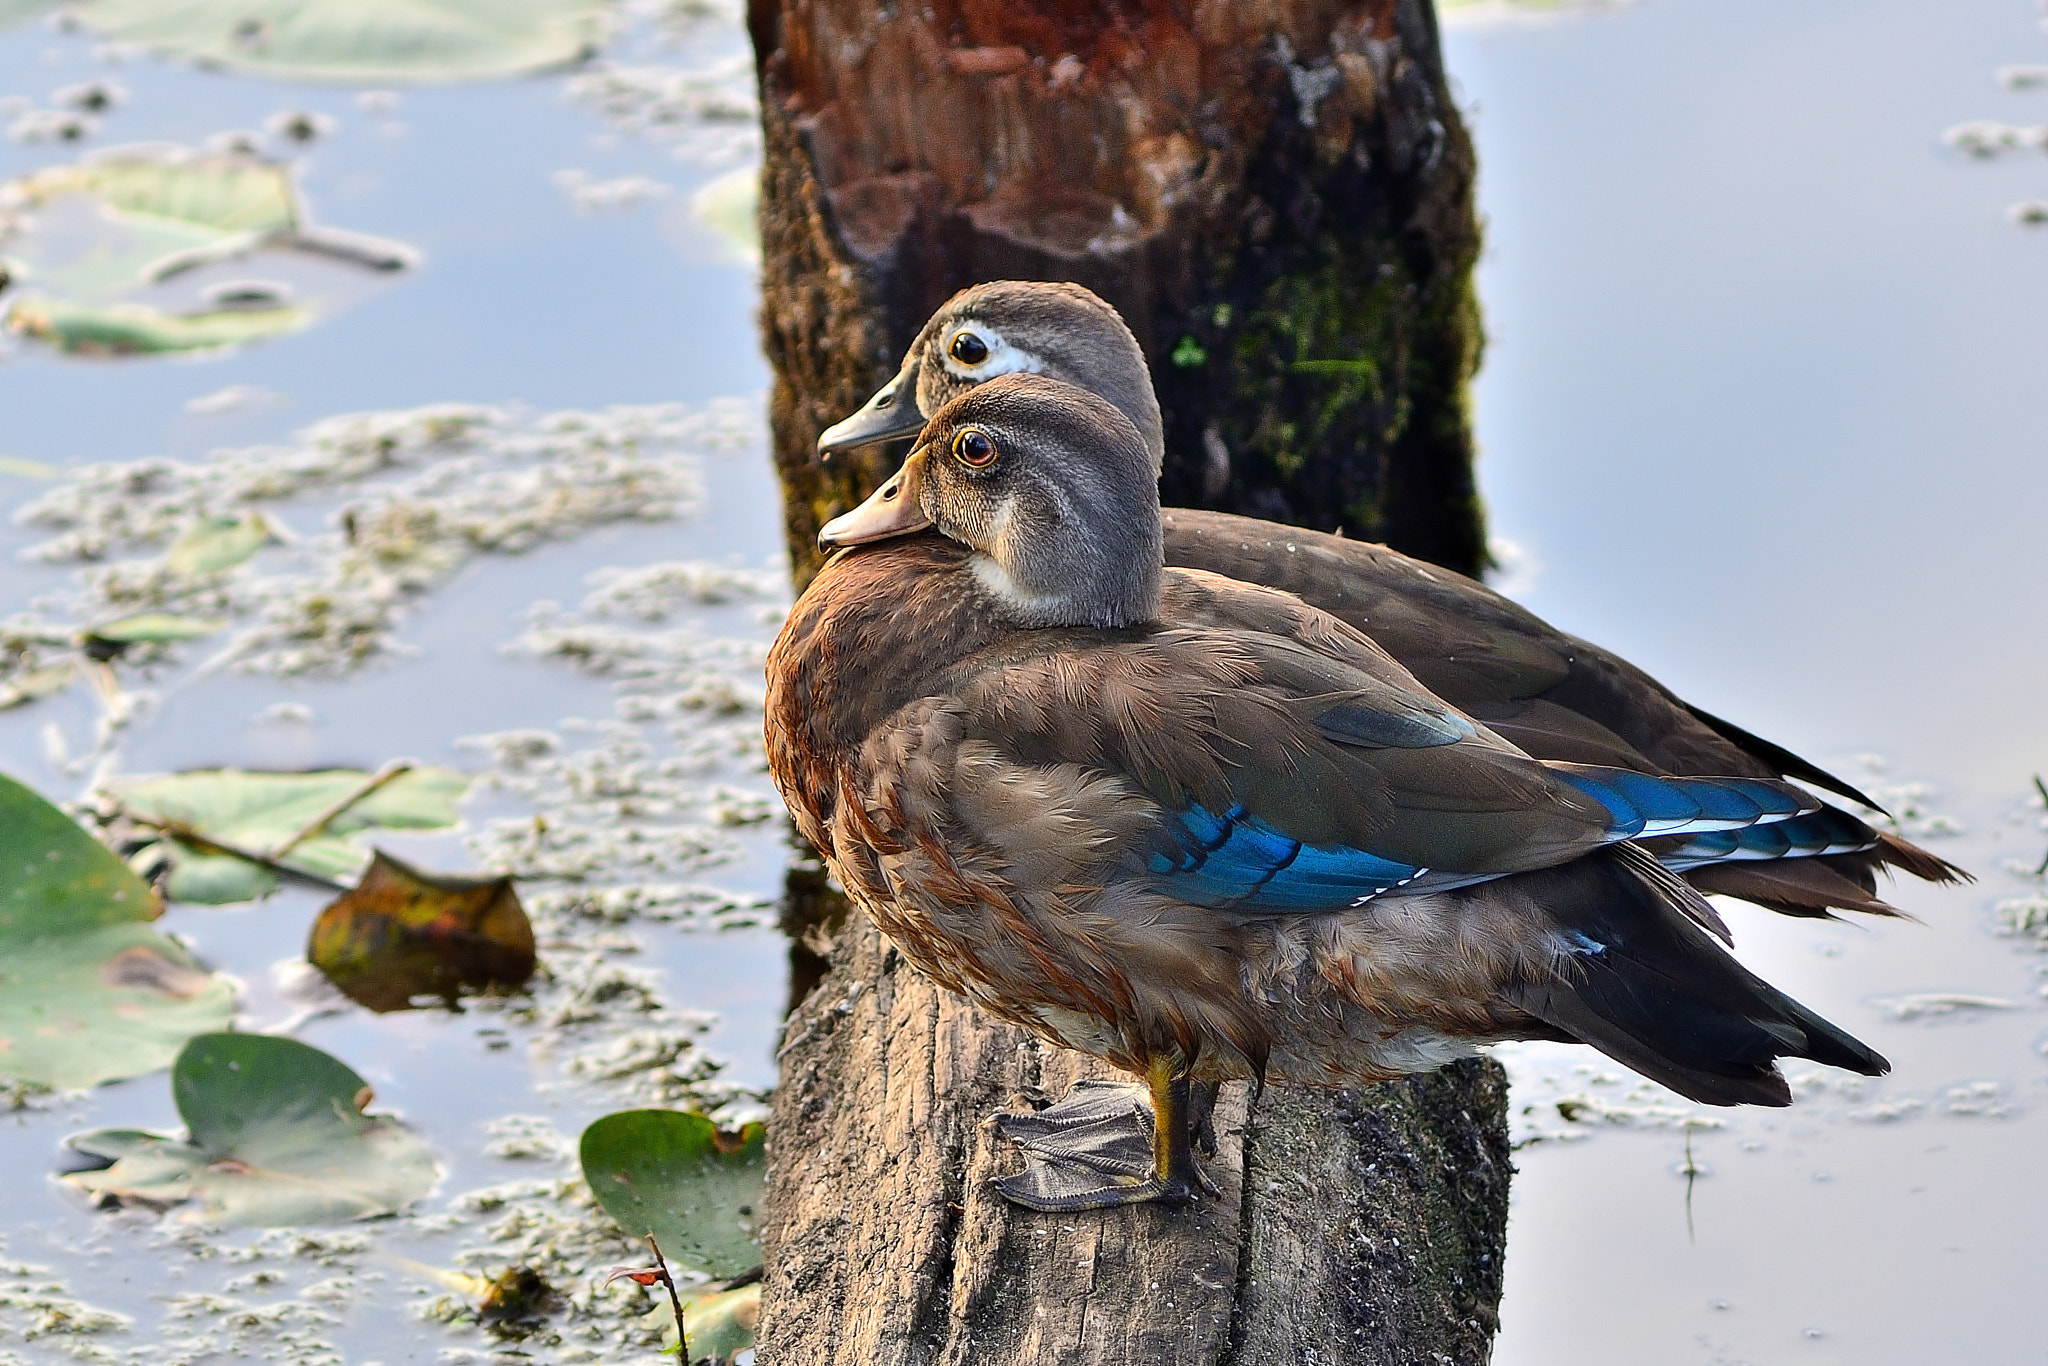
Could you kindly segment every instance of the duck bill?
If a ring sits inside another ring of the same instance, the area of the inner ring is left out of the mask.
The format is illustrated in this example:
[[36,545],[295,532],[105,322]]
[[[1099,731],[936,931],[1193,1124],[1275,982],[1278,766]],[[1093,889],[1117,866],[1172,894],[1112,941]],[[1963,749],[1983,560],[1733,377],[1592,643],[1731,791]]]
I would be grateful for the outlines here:
[[906,360],[901,370],[854,414],[826,429],[818,439],[818,449],[821,456],[827,459],[834,453],[893,438],[913,435],[921,429],[926,419],[915,400],[920,361],[914,356]]
[[829,551],[906,535],[931,526],[920,500],[927,456],[925,447],[917,448],[896,473],[859,506],[827,523],[818,536],[820,550]]

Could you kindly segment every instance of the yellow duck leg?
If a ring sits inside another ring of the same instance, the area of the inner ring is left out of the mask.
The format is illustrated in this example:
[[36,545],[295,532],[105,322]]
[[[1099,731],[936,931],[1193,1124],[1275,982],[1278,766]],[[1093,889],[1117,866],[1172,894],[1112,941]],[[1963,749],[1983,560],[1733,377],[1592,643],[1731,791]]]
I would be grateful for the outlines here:
[[991,1121],[999,1134],[1016,1142],[1026,1160],[1026,1171],[994,1182],[1001,1193],[1015,1203],[1043,1212],[1066,1212],[1154,1202],[1183,1205],[1217,1191],[1196,1166],[1193,1149],[1197,1141],[1210,1156],[1217,1150],[1210,1121],[1216,1094],[1215,1083],[1191,1083],[1178,1059],[1160,1058],[1149,1064],[1146,1090],[1126,1083],[1083,1080],[1062,1100],[1042,1112],[999,1114]]

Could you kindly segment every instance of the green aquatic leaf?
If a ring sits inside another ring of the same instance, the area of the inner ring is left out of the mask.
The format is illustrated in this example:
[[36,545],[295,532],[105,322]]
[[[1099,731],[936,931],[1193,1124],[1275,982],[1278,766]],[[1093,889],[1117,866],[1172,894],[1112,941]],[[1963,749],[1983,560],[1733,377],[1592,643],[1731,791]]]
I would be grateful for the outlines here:
[[[403,244],[315,225],[308,220],[289,166],[242,151],[198,152],[176,146],[142,145],[110,150],[72,164],[48,167],[0,185],[0,204],[18,212],[0,214],[0,246],[18,283],[32,281],[35,294],[15,300],[3,319],[9,329],[68,353],[88,355],[152,355],[203,352],[252,343],[299,330],[316,319],[313,309],[294,304],[277,288],[211,275],[211,289],[196,275],[256,253],[312,254],[384,274],[413,265],[418,254]],[[323,312],[337,305],[331,290],[316,300]]]
[[0,0],[0,32],[56,9],[61,0]]
[[302,216],[289,167],[242,152],[196,153],[181,148],[151,147],[117,149],[77,163],[47,167],[9,183],[8,196],[28,207],[43,208],[68,195],[86,196],[113,213],[207,230],[209,234],[267,233],[299,227]]
[[762,1285],[757,1282],[740,1288],[702,1296],[686,1301],[684,1315],[692,1363],[703,1361],[728,1361],[755,1345],[755,1328],[758,1322]]
[[[126,813],[144,822],[170,828],[173,836],[138,853],[137,859],[169,858],[172,868],[167,890],[174,900],[218,904],[259,898],[275,890],[275,876],[256,865],[234,859],[246,872],[237,874],[211,861],[224,856],[177,837],[188,833],[239,850],[268,855],[295,838],[338,803],[361,791],[375,776],[359,769],[282,773],[221,769],[121,780],[106,789]],[[292,868],[329,879],[353,877],[371,855],[350,836],[372,829],[445,829],[457,821],[456,803],[469,786],[469,776],[440,767],[409,768],[335,816],[318,833],[296,844],[279,861]]]
[[233,992],[228,982],[201,969],[185,949],[149,925],[159,909],[149,889],[119,858],[59,809],[19,783],[0,774],[0,1077],[59,1088],[80,1088],[154,1071],[168,1064],[186,1039],[224,1026],[233,1015]]
[[736,260],[758,264],[760,257],[758,222],[760,171],[753,167],[743,167],[712,180],[694,193],[690,202],[692,214],[714,234],[726,253]]
[[655,1235],[668,1262],[716,1276],[734,1276],[761,1263],[754,1228],[765,1177],[765,1125],[750,1122],[736,1134],[723,1133],[702,1114],[650,1109],[614,1113],[592,1123],[582,1134],[580,1149],[583,1176],[597,1200],[630,1236]]
[[205,352],[246,344],[300,330],[314,320],[311,311],[295,306],[249,309],[228,309],[192,314],[173,314],[140,304],[85,305],[44,297],[28,297],[15,302],[6,313],[5,326],[16,334],[44,342],[65,353],[88,355],[145,355]]
[[180,536],[167,551],[164,565],[174,573],[192,575],[222,572],[245,562],[277,538],[274,528],[261,513],[252,513],[242,518],[210,517]]
[[361,83],[430,82],[505,78],[573,64],[595,51],[604,36],[608,6],[601,0],[88,0],[77,11],[90,28],[109,37],[211,65],[287,79]]
[[162,886],[164,897],[173,902],[202,905],[228,905],[264,899],[277,891],[279,876],[269,868],[246,859],[201,848],[181,840],[173,839],[145,844],[131,859],[131,865],[147,875],[160,861],[169,864]]
[[171,1073],[174,1099],[189,1132],[185,1139],[130,1130],[102,1130],[76,1135],[66,1141],[77,1152],[114,1160],[104,1169],[71,1173],[63,1179],[107,1202],[158,1208],[187,1205],[180,1221],[263,1227],[330,1224],[398,1212],[430,1192],[439,1174],[426,1143],[396,1120],[362,1113],[373,1096],[367,1082],[336,1058],[297,1040],[265,1035],[211,1033],[192,1039],[178,1056]]
[[16,675],[0,686],[0,710],[7,710],[60,692],[67,688],[76,676],[76,665],[69,660]]
[[509,879],[432,875],[413,868],[379,851],[355,886],[322,910],[311,931],[306,957],[348,997],[378,1013],[410,1008],[423,997],[452,1002],[467,991],[520,988],[531,976],[536,963],[533,931]]
[[61,467],[23,458],[0,455],[0,475],[39,480],[53,480],[61,477],[65,472]]
[[217,633],[227,624],[224,619],[191,617],[180,614],[156,612],[138,614],[103,623],[87,629],[83,634],[87,641],[116,645],[148,643],[169,643],[199,639]]

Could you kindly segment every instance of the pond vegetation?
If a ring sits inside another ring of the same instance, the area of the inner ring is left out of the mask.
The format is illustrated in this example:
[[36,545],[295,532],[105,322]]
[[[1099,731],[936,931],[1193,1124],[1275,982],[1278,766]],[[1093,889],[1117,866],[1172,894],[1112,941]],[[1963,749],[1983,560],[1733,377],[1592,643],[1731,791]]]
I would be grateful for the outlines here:
[[[656,1360],[675,1333],[663,1288],[606,1271],[645,1262],[650,1231],[676,1272],[695,1353],[743,1351],[759,1291],[744,1282],[784,966],[772,914],[789,856],[759,753],[760,658],[788,601],[752,342],[749,219],[758,137],[738,8],[678,0],[253,4],[0,1],[0,314],[0,495],[13,519],[0,538],[0,1001],[0,1361],[185,1362],[238,1354],[294,1363]],[[2025,1167],[2039,1134],[2044,814],[2023,759],[1966,758],[1918,701],[1937,689],[1902,658],[1838,693],[1793,668],[1748,690],[1749,711],[1830,718],[1794,743],[1847,763],[1912,838],[1947,838],[1987,885],[1910,903],[1928,928],[1739,927],[1744,947],[1900,1060],[1885,1082],[1798,1075],[1789,1119],[1712,1115],[1617,1070],[1533,1046],[1509,1051],[1522,1165],[1500,1361],[1587,1357],[1746,1360],[1855,1347],[1862,1361],[1932,1359],[1897,1317],[1919,1295],[1987,1357],[2041,1325],[1985,1291],[2042,1211]],[[1530,414],[1624,411],[1654,387],[1573,332],[1532,365],[1530,286],[1591,252],[1612,276],[1543,311],[1632,339],[1643,324],[1629,253],[1711,263],[1711,244],[1604,200],[1549,257],[1537,254],[1516,126],[1532,68],[1584,89],[1678,66],[1707,25],[1685,0],[1580,6],[1447,3],[1494,201],[1498,346],[1478,399],[1497,521],[1532,541],[1522,560],[1541,609],[1612,644],[1694,661],[1660,632],[1672,621],[1754,659],[1767,620],[1787,658],[1824,633],[1763,611],[1799,580],[1860,605],[1876,580],[1917,608],[1968,588],[1892,531],[1802,525],[1826,551],[1685,603],[1601,616],[1627,578],[1596,550],[1716,543],[1711,496],[1603,427],[1558,432]],[[2038,201],[2034,66],[1985,88],[1996,122],[1959,98],[1884,137],[1952,178],[1915,200],[2004,225],[2003,206]],[[1620,121],[1538,107],[1524,125],[1598,161]],[[2038,632],[1951,710],[2018,715],[1999,681],[2039,678]],[[1869,452],[1847,438],[1814,441],[1853,481]],[[1688,425],[1701,406],[1664,394],[1660,433]],[[1615,370],[1595,402],[1577,389],[1591,354]],[[1741,336],[1795,330],[1810,309],[1791,305]],[[1716,332],[1675,307],[1672,348]],[[1803,1273],[1833,1263],[1870,1272],[1818,1287]],[[2038,431],[2038,407],[2007,403],[2008,431]],[[1925,300],[1898,330],[1942,335]],[[1925,1215],[1925,1187],[1970,1216]],[[1688,170],[1655,156],[1676,203]],[[1668,511],[1635,543],[1645,496]],[[1715,393],[1769,391],[1748,369]],[[1852,757],[1896,737],[1898,764]],[[1553,166],[1543,203],[1570,198]],[[1540,408],[1514,387],[1539,372]]]

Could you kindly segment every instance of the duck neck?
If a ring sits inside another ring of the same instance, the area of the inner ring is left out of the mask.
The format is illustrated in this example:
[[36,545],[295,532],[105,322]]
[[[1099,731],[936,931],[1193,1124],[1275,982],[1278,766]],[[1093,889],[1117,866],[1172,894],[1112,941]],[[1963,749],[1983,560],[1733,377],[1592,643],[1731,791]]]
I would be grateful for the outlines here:
[[1156,516],[1133,525],[1091,529],[1080,535],[1031,538],[1021,546],[1009,535],[999,536],[993,551],[977,551],[969,562],[976,579],[1007,624],[1028,628],[1081,627],[1118,628],[1155,621],[1159,613],[1162,570],[1162,528]]

